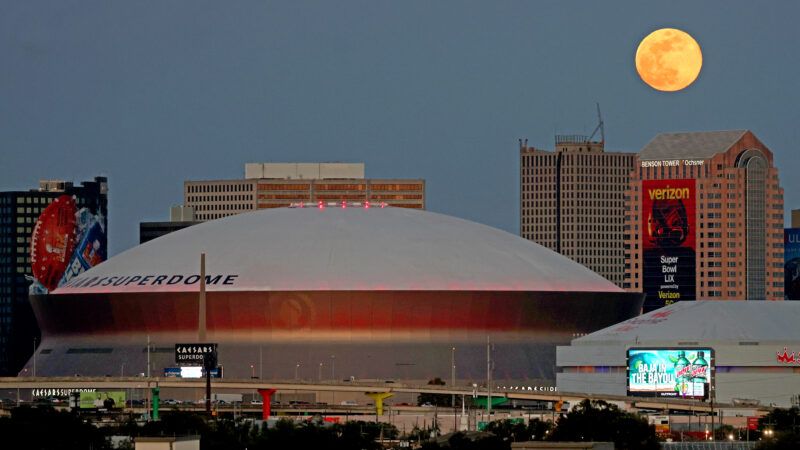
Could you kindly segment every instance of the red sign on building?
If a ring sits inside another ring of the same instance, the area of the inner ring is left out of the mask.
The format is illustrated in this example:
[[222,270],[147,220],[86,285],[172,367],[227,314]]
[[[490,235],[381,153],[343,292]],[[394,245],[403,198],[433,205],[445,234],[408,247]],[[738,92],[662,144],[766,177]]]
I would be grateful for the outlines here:
[[749,430],[757,430],[759,418],[757,417],[748,417],[747,420],[747,425]]
[[696,256],[695,250],[696,236],[695,209],[695,179],[673,179],[671,180],[646,180],[642,182],[641,235],[643,254],[643,290],[646,295],[645,304],[645,312],[682,300],[695,300]]

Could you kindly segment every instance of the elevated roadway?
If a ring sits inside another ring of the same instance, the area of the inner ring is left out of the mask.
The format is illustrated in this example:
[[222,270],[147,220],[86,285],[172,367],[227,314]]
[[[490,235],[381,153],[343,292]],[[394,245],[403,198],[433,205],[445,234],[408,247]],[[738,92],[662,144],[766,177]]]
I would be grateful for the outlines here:
[[[279,391],[354,392],[362,393],[373,392],[446,394],[451,395],[484,397],[488,394],[485,387],[461,386],[421,385],[382,381],[314,382],[293,380],[219,379],[212,379],[212,389],[239,390],[272,389]],[[101,390],[124,389],[175,388],[205,388],[205,379],[146,377],[0,377],[0,389],[94,389]],[[620,404],[624,403],[628,408],[701,412],[710,412],[712,406],[708,403],[681,399],[632,397],[545,391],[537,391],[520,388],[511,389],[496,386],[492,391],[492,396],[520,400],[534,400],[552,402],[565,402],[576,403],[584,399],[599,400]],[[714,409],[741,409],[741,407],[728,404],[715,402]]]

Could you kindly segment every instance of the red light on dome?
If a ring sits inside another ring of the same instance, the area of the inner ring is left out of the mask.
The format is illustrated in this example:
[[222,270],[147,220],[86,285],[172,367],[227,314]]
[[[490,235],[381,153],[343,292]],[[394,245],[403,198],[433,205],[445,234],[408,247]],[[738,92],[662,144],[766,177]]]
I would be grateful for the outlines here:
[[324,208],[323,202],[321,201],[318,202],[318,207],[320,210]]
[[342,201],[341,208],[344,209],[346,208],[346,202],[344,201]]
[[370,205],[369,206],[369,201],[366,201],[364,207],[365,209],[369,209]]

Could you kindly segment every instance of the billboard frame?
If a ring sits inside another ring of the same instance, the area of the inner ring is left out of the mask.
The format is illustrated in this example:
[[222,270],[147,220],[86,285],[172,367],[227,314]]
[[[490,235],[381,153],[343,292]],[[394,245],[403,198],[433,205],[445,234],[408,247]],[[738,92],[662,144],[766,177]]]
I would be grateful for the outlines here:
[[[713,402],[714,398],[715,382],[715,366],[716,354],[715,349],[711,346],[688,345],[686,346],[667,346],[627,347],[625,351],[626,371],[626,394],[628,397],[651,398],[673,398],[704,401],[709,400]],[[656,390],[649,393],[640,392],[632,393],[630,389],[630,351],[643,351],[702,351],[709,350],[709,356],[708,360],[709,370],[709,376],[708,387],[703,398],[691,397],[683,397],[661,396]]]

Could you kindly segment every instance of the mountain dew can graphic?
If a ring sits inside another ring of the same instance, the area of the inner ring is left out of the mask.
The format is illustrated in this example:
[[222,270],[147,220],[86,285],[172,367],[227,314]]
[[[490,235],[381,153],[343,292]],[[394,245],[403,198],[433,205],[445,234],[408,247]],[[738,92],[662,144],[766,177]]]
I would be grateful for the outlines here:
[[711,366],[705,357],[711,358],[712,352],[710,348],[698,349],[628,349],[628,396],[671,397],[693,399],[702,399],[707,397],[709,389],[711,376],[710,371]]

